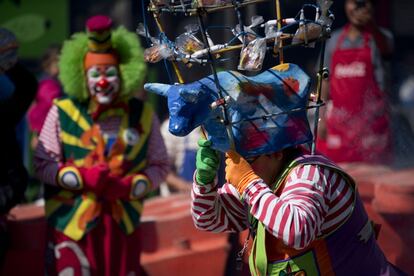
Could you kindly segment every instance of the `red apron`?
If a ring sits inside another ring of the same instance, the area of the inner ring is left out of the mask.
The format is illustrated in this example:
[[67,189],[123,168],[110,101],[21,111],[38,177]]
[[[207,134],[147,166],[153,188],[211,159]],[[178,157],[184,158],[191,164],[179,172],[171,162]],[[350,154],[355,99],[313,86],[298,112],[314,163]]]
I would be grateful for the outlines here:
[[345,49],[339,49],[349,30],[349,24],[341,34],[332,57],[330,85],[330,97],[332,106],[328,107],[326,123],[327,127],[327,136],[325,141],[318,141],[318,150],[336,162],[356,162],[389,163],[391,159],[390,120],[385,94],[380,89],[375,80],[374,70],[372,60],[371,49],[369,45],[370,36],[366,31],[363,35],[364,43],[363,48]]

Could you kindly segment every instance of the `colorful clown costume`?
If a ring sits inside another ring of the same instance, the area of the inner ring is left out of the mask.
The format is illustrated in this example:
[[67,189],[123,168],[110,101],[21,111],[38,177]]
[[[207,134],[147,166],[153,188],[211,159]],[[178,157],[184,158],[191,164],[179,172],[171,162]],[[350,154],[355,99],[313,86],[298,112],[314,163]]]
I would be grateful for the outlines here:
[[[150,105],[131,96],[140,87],[145,67],[142,66],[142,52],[134,35],[121,28],[111,33],[108,29],[113,23],[107,16],[95,16],[88,20],[87,26],[89,38],[93,37],[95,42],[99,40],[102,45],[89,45],[87,34],[75,34],[72,39],[64,44],[60,65],[60,77],[67,96],[56,100],[48,114],[39,137],[39,143],[35,155],[35,169],[40,179],[47,184],[45,189],[47,226],[47,243],[46,266],[48,275],[67,273],[74,275],[143,275],[140,263],[140,242],[141,236],[139,226],[145,196],[159,186],[168,172],[168,158],[159,128],[159,121]],[[72,50],[77,47],[83,50],[84,56],[74,55]],[[71,63],[79,65],[82,70],[74,72]],[[79,84],[69,79],[81,80]]]
[[382,253],[375,240],[373,227],[366,214],[353,181],[345,172],[324,157],[315,155],[300,155],[283,169],[276,182],[271,188],[261,179],[257,179],[249,184],[241,195],[232,184],[227,183],[219,190],[214,183],[206,185],[193,183],[193,195],[192,214],[197,228],[214,232],[233,231],[241,231],[249,227],[255,239],[250,257],[250,268],[252,275],[397,275]]

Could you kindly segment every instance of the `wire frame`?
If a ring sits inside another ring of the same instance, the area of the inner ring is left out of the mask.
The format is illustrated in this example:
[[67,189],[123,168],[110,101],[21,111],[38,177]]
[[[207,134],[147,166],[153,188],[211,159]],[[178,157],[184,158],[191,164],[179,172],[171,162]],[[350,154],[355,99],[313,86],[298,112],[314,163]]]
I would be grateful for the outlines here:
[[[241,8],[250,5],[267,1],[265,0],[247,0],[243,1],[233,0],[181,0],[177,1],[159,0],[151,0],[147,10],[152,13],[160,33],[164,33],[164,28],[160,20],[160,14],[165,13],[182,14],[186,16],[197,16],[199,27],[204,44],[206,47],[202,53],[207,56],[201,59],[194,55],[187,55],[182,58],[181,57],[170,59],[179,83],[185,83],[182,75],[176,63],[179,61],[203,63],[207,63],[213,76],[217,91],[222,101],[220,107],[222,111],[222,117],[220,120],[226,127],[231,146],[234,150],[234,141],[232,131],[232,125],[238,123],[230,121],[228,112],[226,108],[226,100],[221,90],[220,84],[218,80],[215,56],[222,53],[243,49],[247,44],[245,37],[247,34],[244,30],[244,25]],[[275,0],[276,10],[276,25],[278,36],[265,39],[266,44],[273,44],[273,52],[279,59],[279,63],[285,63],[283,51],[286,48],[296,46],[307,46],[316,42],[321,42],[321,56],[317,78],[317,88],[314,99],[310,99],[314,104],[306,108],[309,109],[315,109],[314,140],[312,142],[312,153],[314,153],[316,144],[319,115],[319,108],[324,104],[321,98],[322,80],[328,76],[327,69],[323,67],[324,60],[325,42],[330,34],[330,25],[322,26],[321,24],[320,33],[317,37],[307,37],[307,25],[310,21],[303,18],[303,8],[302,8],[299,20],[287,26],[282,27],[281,9],[279,0]],[[225,45],[222,47],[211,47],[207,30],[204,24],[203,17],[211,13],[224,10],[229,8],[233,9],[238,20],[242,35],[241,44],[235,45]],[[293,24],[297,24],[305,28],[304,37],[303,41],[293,45],[284,42],[295,38],[295,34],[284,33],[283,30]],[[284,114],[268,114],[259,118],[253,120],[270,118]],[[305,4],[304,7],[313,6],[316,10],[316,17],[319,17],[319,7],[313,5]],[[330,0],[318,0],[319,4],[327,4],[329,9],[329,4]],[[292,110],[287,112],[297,112],[302,110]],[[325,7],[325,13],[329,10]]]

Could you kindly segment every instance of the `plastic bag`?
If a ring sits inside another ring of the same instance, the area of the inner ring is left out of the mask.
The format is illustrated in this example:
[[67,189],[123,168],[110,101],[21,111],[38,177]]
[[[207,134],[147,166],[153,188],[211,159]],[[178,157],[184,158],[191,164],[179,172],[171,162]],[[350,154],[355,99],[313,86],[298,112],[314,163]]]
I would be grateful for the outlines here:
[[256,39],[250,42],[247,46],[242,49],[239,62],[238,69],[239,70],[257,71],[261,70],[266,51],[266,39],[260,38],[261,39]]
[[320,37],[321,33],[322,33],[322,29],[321,25],[318,24],[313,22],[305,22],[304,10],[302,8],[300,16],[300,22],[299,27],[296,32],[292,40],[292,44],[294,45],[296,44],[307,43]]
[[294,45],[296,44],[307,43],[311,41],[315,40],[320,37],[321,33],[322,33],[322,29],[321,25],[311,22],[306,24],[300,25],[295,34],[292,40],[292,44]]
[[158,44],[144,50],[144,59],[145,61],[150,63],[154,63],[158,62],[163,59],[167,59],[173,55],[173,50],[170,48],[165,44]]
[[136,29],[136,33],[141,36],[150,39],[151,43],[156,44],[160,44],[159,39],[152,37],[146,29],[143,23],[139,23]]
[[333,3],[333,1],[329,0],[318,0],[317,3],[321,11],[321,15],[317,20],[320,24],[329,26],[332,24],[333,18],[329,16],[328,15],[328,11],[331,6]]
[[[257,35],[253,29],[255,27],[259,25],[264,22],[264,20],[262,16],[260,16],[254,15],[256,16],[252,16],[251,20],[252,24],[248,26],[244,26],[244,32],[246,33],[244,36],[245,42],[248,43],[256,39]],[[241,34],[240,36],[241,32],[240,24],[237,24],[235,28],[232,31],[235,36],[237,36],[240,41],[243,42],[243,37]]]
[[197,51],[204,49],[204,43],[200,41],[197,37],[192,34],[199,30],[197,25],[190,24],[192,25],[188,25],[184,28],[186,28],[187,32],[178,36],[175,41],[175,44],[179,51],[186,54],[191,54]]

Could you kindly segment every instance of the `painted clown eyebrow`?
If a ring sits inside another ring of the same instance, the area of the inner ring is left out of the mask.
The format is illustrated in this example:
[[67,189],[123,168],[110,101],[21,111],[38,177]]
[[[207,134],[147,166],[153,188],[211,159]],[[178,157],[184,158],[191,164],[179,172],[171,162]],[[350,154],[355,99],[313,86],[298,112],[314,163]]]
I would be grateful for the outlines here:
[[111,65],[96,65],[98,66],[94,66],[89,69],[89,72],[96,74],[96,73],[101,74],[110,74],[112,75],[117,74],[118,70],[115,66]]
[[107,68],[105,72],[107,76],[113,76],[117,75],[118,71],[116,67],[112,66],[108,68]]

